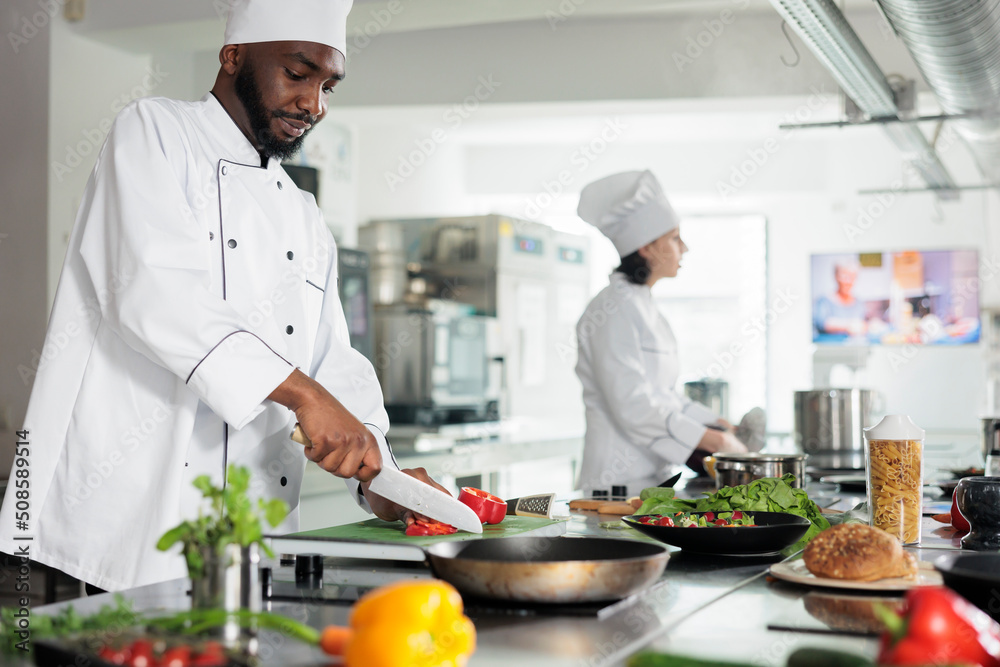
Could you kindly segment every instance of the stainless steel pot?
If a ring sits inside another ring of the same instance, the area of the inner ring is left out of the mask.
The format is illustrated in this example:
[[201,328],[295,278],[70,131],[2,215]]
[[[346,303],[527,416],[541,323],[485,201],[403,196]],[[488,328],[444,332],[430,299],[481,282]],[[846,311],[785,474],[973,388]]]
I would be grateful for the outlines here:
[[805,477],[806,454],[798,454],[722,453],[714,454],[716,483],[718,489],[729,486],[743,485],[764,477],[780,477],[789,472],[795,476],[794,488],[802,488]]
[[863,428],[874,425],[873,416],[877,393],[867,389],[826,388],[795,392],[794,401],[795,425],[795,441],[798,448],[809,456],[811,465],[820,468],[845,469],[864,469],[864,439]]

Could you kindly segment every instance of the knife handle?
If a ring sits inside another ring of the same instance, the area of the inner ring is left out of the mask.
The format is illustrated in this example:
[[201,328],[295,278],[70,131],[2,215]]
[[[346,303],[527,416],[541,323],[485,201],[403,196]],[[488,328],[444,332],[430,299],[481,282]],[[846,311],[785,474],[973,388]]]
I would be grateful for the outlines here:
[[296,423],[294,428],[290,436],[292,440],[308,448],[313,446],[311,441],[301,427],[299,423]]

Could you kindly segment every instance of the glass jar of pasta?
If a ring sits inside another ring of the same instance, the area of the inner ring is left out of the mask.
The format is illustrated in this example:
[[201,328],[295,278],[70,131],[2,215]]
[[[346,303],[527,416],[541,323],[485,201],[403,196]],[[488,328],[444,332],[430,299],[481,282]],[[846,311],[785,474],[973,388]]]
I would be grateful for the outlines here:
[[870,525],[883,530],[895,536],[905,544],[914,544],[920,541],[922,513],[922,473],[924,430],[916,426],[906,415],[886,415],[876,426],[865,429],[866,451],[867,492],[869,507],[871,512]]

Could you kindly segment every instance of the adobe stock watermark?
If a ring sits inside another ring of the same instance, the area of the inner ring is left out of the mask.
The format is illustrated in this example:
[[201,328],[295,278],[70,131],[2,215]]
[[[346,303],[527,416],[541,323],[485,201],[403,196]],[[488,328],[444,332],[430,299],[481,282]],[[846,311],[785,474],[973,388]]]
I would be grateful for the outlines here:
[[750,5],[750,0],[732,0],[737,10],[728,8],[721,10],[716,18],[701,21],[702,29],[693,36],[688,35],[683,51],[674,51],[671,56],[679,74],[683,73],[684,69],[691,65],[705,53],[723,34],[728,26],[732,25],[736,21],[737,11],[745,10]]
[[[615,117],[606,120],[597,135],[588,141],[576,147],[570,158],[570,164],[578,174],[583,173],[618,140],[629,126],[621,118]],[[542,191],[533,196],[526,204],[520,217],[530,220],[537,219],[545,209],[550,207],[572,182],[574,174],[572,169],[561,169],[552,180],[544,180],[541,185]]]
[[742,339],[733,342],[724,350],[713,355],[713,360],[706,368],[696,372],[695,377],[709,377],[715,379],[721,378],[754,343],[761,340],[767,332],[767,328],[790,310],[799,298],[791,289],[786,288],[777,290],[776,294],[763,314],[749,318],[739,329]]
[[[888,211],[897,200],[900,193],[905,190],[908,181],[921,179],[920,173],[912,163],[905,163],[903,170],[903,175],[899,178],[894,179],[890,184],[887,192],[879,193],[874,200],[863,206],[859,206],[853,221],[841,226],[848,241],[852,243],[862,236],[876,224]],[[957,132],[950,126],[945,126],[933,147],[938,155],[944,155],[955,146],[959,139]]]
[[9,31],[7,35],[10,44],[15,54],[42,30],[49,26],[52,20],[65,4],[65,0],[37,0],[38,11],[22,17],[17,31]]
[[[738,164],[733,166],[728,179],[716,181],[716,190],[723,201],[734,195],[750,181],[771,158],[780,151],[783,140],[792,129],[782,129],[777,136],[768,137],[758,146],[746,150],[747,157]],[[805,123],[818,111],[823,108],[832,97],[823,87],[814,85],[810,87],[811,94],[804,103],[783,117],[780,123]]]
[[456,104],[447,109],[442,116],[442,120],[446,127],[438,127],[432,130],[428,136],[414,140],[415,148],[406,154],[399,157],[396,169],[392,171],[385,171],[383,176],[391,193],[411,176],[435,154],[439,146],[447,141],[451,132],[458,128],[475,113],[483,102],[487,101],[502,84],[490,74],[478,77],[478,84],[472,93],[463,100],[461,104]]
[[579,7],[586,3],[587,0],[560,0],[556,10],[546,10],[545,17],[551,30],[555,31],[560,23],[567,21],[570,17],[574,15]]
[[170,73],[162,71],[158,65],[154,67],[148,66],[141,82],[127,92],[120,95],[113,100],[110,106],[111,115],[101,119],[96,127],[86,128],[81,132],[82,137],[76,144],[66,145],[64,158],[62,162],[57,161],[52,164],[52,175],[61,183],[65,176],[81,165],[84,158],[100,148],[113,125],[115,117],[133,100],[148,95],[168,77]]

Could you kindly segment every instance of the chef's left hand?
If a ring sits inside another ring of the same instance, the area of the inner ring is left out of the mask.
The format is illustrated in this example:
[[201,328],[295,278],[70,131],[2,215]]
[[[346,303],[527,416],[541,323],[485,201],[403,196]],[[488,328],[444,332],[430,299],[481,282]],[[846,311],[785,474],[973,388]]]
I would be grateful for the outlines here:
[[[366,498],[373,512],[377,517],[386,521],[392,521],[401,520],[407,528],[417,519],[432,522],[429,518],[411,511],[379,495],[368,490],[369,483],[363,483],[362,488]],[[451,496],[450,492],[431,478],[424,468],[420,467],[413,469],[404,469],[401,471]]]

